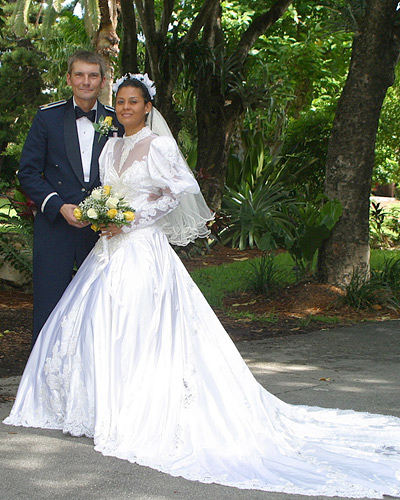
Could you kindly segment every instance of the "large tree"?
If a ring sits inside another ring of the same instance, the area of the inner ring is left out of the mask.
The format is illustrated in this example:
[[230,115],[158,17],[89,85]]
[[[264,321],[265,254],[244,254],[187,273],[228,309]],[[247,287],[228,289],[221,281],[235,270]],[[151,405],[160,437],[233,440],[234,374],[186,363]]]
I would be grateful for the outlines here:
[[121,40],[121,74],[132,73],[139,73],[137,48],[138,46],[136,23],[136,16],[133,1],[131,0],[120,0],[121,14],[121,29],[122,33]]
[[259,37],[265,33],[286,11],[293,0],[277,0],[268,2],[253,12],[245,30],[240,34],[236,43],[229,44],[221,22],[223,6],[221,0],[205,0],[194,5],[199,8],[193,17],[187,30],[181,35],[175,29],[171,37],[171,27],[174,23],[174,8],[179,8],[174,0],[163,0],[161,9],[156,10],[154,0],[135,0],[139,18],[146,40],[146,48],[150,73],[158,89],[157,104],[176,135],[180,127],[180,121],[173,103],[173,92],[178,78],[185,67],[193,72],[195,81],[198,142],[197,170],[204,175],[200,179],[205,197],[213,208],[219,208],[226,174],[227,154],[235,123],[245,109],[244,96],[241,85],[246,73],[246,64],[250,51]]
[[325,192],[330,199],[338,199],[343,207],[343,214],[330,236],[325,242],[319,256],[318,270],[321,281],[343,286],[349,282],[354,271],[367,274],[369,270],[369,200],[374,159],[375,141],[382,104],[388,88],[394,82],[395,68],[400,52],[400,33],[398,0],[354,0],[348,2],[353,18],[357,23],[352,46],[352,56],[347,80],[338,103],[327,155]]

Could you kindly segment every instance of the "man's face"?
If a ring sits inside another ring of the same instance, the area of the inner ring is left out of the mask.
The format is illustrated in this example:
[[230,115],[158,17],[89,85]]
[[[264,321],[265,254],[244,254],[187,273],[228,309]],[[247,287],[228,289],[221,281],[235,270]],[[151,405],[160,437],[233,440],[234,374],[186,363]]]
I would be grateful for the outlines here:
[[67,73],[67,82],[72,88],[76,103],[85,107],[89,105],[93,105],[100,91],[104,87],[105,81],[105,77],[101,78],[100,66],[97,64],[87,63],[79,60],[74,62],[72,66],[71,73]]

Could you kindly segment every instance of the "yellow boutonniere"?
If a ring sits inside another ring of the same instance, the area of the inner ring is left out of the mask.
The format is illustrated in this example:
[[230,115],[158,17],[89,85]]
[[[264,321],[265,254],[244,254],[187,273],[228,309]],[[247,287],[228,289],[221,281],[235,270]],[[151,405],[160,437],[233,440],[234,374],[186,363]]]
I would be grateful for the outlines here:
[[93,123],[93,126],[98,133],[99,135],[98,142],[102,136],[108,136],[110,132],[113,132],[118,130],[113,124],[112,122],[113,118],[112,116],[107,116],[105,117],[101,116],[98,122],[99,123]]

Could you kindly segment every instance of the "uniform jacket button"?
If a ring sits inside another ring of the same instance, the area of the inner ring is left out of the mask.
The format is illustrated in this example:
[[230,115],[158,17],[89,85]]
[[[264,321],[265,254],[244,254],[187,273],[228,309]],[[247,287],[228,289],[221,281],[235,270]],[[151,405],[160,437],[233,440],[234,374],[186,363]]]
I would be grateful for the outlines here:
[[83,192],[86,192],[86,189],[85,188],[81,188],[82,193]]
[[62,185],[62,181],[58,181],[58,185]]

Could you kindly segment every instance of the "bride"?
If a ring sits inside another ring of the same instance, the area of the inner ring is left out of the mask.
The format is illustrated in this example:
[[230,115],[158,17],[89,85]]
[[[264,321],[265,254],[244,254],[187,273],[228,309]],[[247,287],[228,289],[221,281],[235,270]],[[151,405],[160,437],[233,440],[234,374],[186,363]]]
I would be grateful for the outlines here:
[[21,381],[16,400],[6,424],[61,430],[74,436],[88,436],[94,439],[95,449],[102,453],[154,468],[172,475],[209,483],[213,482],[242,488],[310,495],[381,498],[385,495],[400,495],[400,419],[381,415],[285,404],[257,383],[225,331],[168,242],[183,245],[208,233],[206,223],[212,217],[174,140],[166,135],[156,135],[150,126],[157,128],[160,119],[151,102],[155,90],[147,75],[130,75],[116,82],[116,113],[126,132],[125,138],[110,138],[100,158],[101,181],[123,194],[136,213],[135,221],[122,229],[113,225],[103,228],[102,236],[83,264],[46,323],[32,352]]

